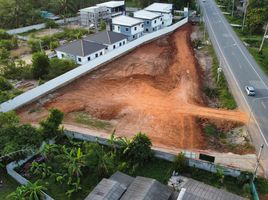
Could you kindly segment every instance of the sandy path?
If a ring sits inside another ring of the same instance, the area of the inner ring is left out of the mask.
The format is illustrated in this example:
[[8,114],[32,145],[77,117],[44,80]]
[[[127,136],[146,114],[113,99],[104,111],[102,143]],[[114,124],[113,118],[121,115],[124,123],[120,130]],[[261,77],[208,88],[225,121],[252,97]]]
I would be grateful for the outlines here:
[[[59,108],[66,114],[76,111],[84,111],[100,119],[111,120],[119,136],[131,136],[140,131],[145,132],[151,139],[156,147],[168,146],[179,148],[196,149],[194,148],[204,149],[206,145],[205,139],[197,121],[200,117],[205,118],[217,119],[221,121],[225,120],[245,123],[248,117],[243,113],[236,111],[219,110],[205,107],[203,100],[203,94],[201,88],[201,82],[202,73],[194,56],[190,41],[191,25],[186,25],[172,35],[158,40],[152,43],[145,45],[107,65],[93,72],[57,91],[57,97],[45,104],[42,110],[36,113],[29,113],[28,111],[33,104],[18,111],[24,121],[31,122],[35,122],[43,118],[47,115],[47,110],[53,107]],[[73,124],[73,122],[67,120],[65,123]]]

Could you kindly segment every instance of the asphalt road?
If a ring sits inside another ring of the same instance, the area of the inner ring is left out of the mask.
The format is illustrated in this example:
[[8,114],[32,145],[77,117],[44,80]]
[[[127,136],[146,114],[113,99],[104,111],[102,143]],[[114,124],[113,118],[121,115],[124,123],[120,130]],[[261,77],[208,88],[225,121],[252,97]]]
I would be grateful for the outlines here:
[[[203,16],[211,41],[219,59],[225,75],[229,84],[231,90],[237,102],[240,109],[249,113],[249,120],[247,125],[252,139],[256,149],[259,149],[261,144],[264,144],[264,150],[261,158],[263,166],[266,170],[266,175],[268,175],[268,79],[241,41],[237,36],[217,6],[214,0],[207,0],[204,2],[199,0]],[[256,88],[256,96],[252,97],[246,95],[245,88],[246,85],[250,85]]]

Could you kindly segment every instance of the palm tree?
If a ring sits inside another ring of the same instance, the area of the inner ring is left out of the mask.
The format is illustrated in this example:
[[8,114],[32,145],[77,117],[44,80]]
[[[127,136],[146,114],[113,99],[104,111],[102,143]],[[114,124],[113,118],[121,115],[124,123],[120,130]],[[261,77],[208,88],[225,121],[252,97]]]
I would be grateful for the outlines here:
[[75,13],[77,11],[76,9],[76,5],[74,0],[57,0],[56,3],[57,8],[58,6],[59,13],[63,16],[64,20],[64,23],[66,23],[66,19],[67,15],[71,12]]

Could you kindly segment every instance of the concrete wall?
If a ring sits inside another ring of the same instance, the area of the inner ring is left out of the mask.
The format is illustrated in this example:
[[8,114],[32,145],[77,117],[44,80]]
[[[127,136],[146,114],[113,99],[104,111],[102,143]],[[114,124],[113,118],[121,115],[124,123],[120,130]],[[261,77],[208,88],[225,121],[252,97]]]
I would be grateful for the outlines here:
[[[22,176],[14,170],[17,167],[21,166],[33,157],[34,156],[30,156],[26,158],[26,159],[18,161],[19,162],[14,162],[16,161],[9,163],[6,167],[7,173],[14,179],[19,183],[23,185],[26,185],[29,181]],[[43,192],[44,196],[45,196],[44,200],[54,200],[54,199],[50,197],[50,196]]]
[[151,33],[147,34],[142,37],[138,39],[128,43],[122,48],[118,48],[112,51],[108,52],[104,55],[97,58],[86,64],[76,68],[43,84],[24,93],[18,96],[13,99],[6,102],[0,104],[0,112],[5,112],[13,110],[30,103],[54,91],[59,88],[64,86],[73,81],[105,64],[110,62],[115,59],[133,50],[142,45],[165,35],[171,33],[180,27],[188,22],[188,18],[186,18],[173,25]]
[[122,40],[110,45],[108,45],[108,51],[111,51],[118,48],[127,44],[127,39],[123,39],[125,40]]
[[[195,159],[197,153],[188,151],[182,151],[184,154],[188,159],[188,165],[191,167],[196,167],[196,168],[215,173],[217,168],[221,168],[222,169],[224,174],[227,175],[231,176],[236,177],[240,175],[240,170],[238,169],[220,165],[213,163],[201,160]],[[89,134],[84,134],[72,131],[66,130],[65,129],[65,134],[69,137],[74,138],[80,140],[94,142],[98,141],[101,144],[105,145],[109,145],[108,140],[110,139],[91,135]],[[170,153],[157,150],[153,149],[154,155],[156,157],[165,160],[173,162],[175,159],[175,154]]]
[[[41,23],[43,24],[38,24],[25,27],[13,29],[6,31],[8,33],[12,35],[23,33],[33,30],[39,30],[45,28],[45,23]],[[74,17],[70,18],[65,19],[67,20],[65,21],[70,22],[78,21],[79,19],[79,17]],[[54,21],[58,24],[63,24],[64,22],[64,20],[62,19],[60,20],[59,20]]]

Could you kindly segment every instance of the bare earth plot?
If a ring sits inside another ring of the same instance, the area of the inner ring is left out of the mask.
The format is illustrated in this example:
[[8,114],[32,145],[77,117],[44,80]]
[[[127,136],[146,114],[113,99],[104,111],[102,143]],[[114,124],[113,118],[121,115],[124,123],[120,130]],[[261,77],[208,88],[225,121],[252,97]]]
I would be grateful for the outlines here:
[[[191,26],[187,25],[181,28],[173,34],[143,46],[130,53],[83,77],[60,89],[54,93],[54,97],[42,105],[34,103],[17,111],[24,122],[37,122],[46,117],[49,109],[54,107],[63,111],[66,115],[65,124],[78,125],[72,117],[72,113],[79,112],[87,113],[96,118],[109,121],[116,132],[118,136],[131,136],[140,131],[146,133],[157,147],[196,149],[206,149],[206,143],[205,137],[199,124],[199,119],[211,119],[225,125],[229,123],[245,123],[249,117],[246,114],[239,111],[220,110],[207,107],[203,99],[202,84],[202,72],[199,68],[190,42]],[[36,108],[37,112],[28,112]]]

